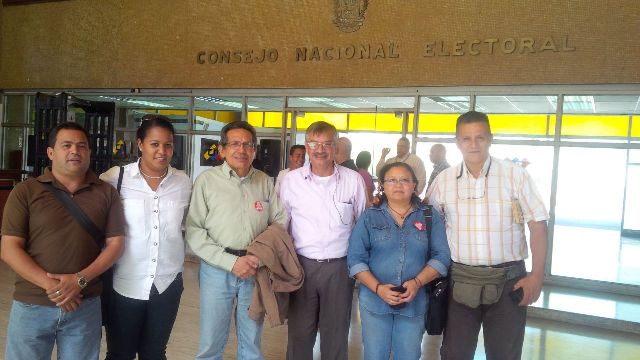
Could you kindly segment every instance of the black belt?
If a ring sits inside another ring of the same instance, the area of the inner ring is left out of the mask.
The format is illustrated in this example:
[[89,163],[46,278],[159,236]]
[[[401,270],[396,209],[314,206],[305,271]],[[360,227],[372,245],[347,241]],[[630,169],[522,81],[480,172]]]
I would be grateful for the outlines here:
[[238,250],[225,247],[224,250],[226,253],[240,257],[248,255],[247,254],[247,250]]
[[314,261],[320,263],[329,263],[339,261],[346,259],[346,256],[338,258],[319,259],[313,259],[305,257],[306,256],[298,255],[301,257],[308,260]]

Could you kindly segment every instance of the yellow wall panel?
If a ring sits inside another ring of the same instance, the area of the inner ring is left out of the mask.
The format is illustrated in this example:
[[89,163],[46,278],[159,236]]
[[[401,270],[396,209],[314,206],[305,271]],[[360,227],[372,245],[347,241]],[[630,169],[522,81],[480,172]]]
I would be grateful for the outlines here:
[[297,125],[297,129],[302,129],[306,130],[311,124],[317,121],[324,121],[334,125],[338,131],[343,131],[347,129],[347,113],[312,113],[308,112],[302,117],[296,117]]
[[229,123],[233,121],[241,120],[241,114],[240,112],[228,111],[217,111],[216,114],[216,120],[220,122],[227,123]]
[[195,116],[211,120],[215,120],[215,115],[214,111],[208,111],[196,110],[195,112]]
[[633,116],[632,121],[631,137],[640,138],[640,116]]
[[247,120],[252,126],[257,127],[263,127],[264,113],[262,112],[248,112],[247,115]]
[[158,112],[156,113],[167,116],[173,115],[178,116],[185,116],[189,113],[188,112],[187,110],[178,110],[172,109],[170,110],[158,110]]
[[512,114],[488,114],[492,133],[494,134],[513,135],[546,135],[547,125],[547,115]]
[[265,112],[265,116],[264,127],[275,128],[281,128],[282,126],[282,113],[280,112]]
[[456,121],[460,114],[419,114],[418,133],[448,133],[455,134],[456,125]]
[[385,132],[402,132],[402,124],[403,120],[402,117],[396,117],[395,114],[382,114],[378,113],[376,116],[376,131]]
[[353,113],[349,115],[349,130],[358,131],[375,131],[376,127],[376,114],[372,113]]
[[561,133],[562,136],[583,136],[606,137],[628,137],[629,117],[622,115],[590,115],[563,115]]

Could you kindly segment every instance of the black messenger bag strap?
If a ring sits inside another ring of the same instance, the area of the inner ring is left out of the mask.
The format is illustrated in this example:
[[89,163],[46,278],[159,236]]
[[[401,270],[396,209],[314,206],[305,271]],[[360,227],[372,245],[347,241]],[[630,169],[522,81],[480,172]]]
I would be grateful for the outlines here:
[[60,201],[74,218],[94,239],[101,249],[104,245],[104,237],[102,232],[93,222],[71,198],[66,192],[57,188],[51,183],[41,183],[46,188]]
[[426,205],[426,208],[424,212],[426,231],[429,240],[431,239],[432,221],[432,209],[433,209],[431,205]]
[[122,166],[120,166],[119,175],[117,185],[117,189],[118,193],[120,193],[122,184],[123,177],[124,171],[124,167]]

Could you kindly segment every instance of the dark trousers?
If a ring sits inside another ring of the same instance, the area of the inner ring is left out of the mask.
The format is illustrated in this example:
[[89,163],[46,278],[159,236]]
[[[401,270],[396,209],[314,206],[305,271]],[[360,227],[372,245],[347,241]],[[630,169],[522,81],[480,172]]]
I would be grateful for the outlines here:
[[177,314],[183,289],[183,282],[181,272],[167,289],[160,295],[153,284],[150,294],[149,300],[138,300],[125,297],[112,290],[109,311],[109,319],[105,326],[107,342],[107,360],[125,360],[135,359],[137,353],[140,360],[147,359],[166,359],[166,348]]
[[354,282],[348,275],[348,270],[346,258],[327,263],[322,263],[299,256],[300,261],[305,273],[305,279],[302,287],[291,295],[288,316],[288,337],[287,360],[313,360],[313,349],[318,329],[320,333],[320,347],[322,359],[340,360],[347,359],[348,339]]
[[441,349],[441,360],[473,360],[476,348],[481,325],[483,329],[486,360],[515,360],[521,358],[522,347],[524,338],[527,307],[518,306],[508,294],[519,279],[512,279],[505,283],[500,299],[496,303],[489,305],[481,305],[476,308],[472,308],[454,301],[452,294],[449,298],[447,323],[444,332],[443,343]]

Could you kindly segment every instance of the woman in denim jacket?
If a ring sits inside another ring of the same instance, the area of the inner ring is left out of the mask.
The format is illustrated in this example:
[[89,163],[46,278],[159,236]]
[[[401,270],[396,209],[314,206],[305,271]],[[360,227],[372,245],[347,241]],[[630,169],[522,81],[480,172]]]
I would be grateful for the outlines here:
[[351,235],[348,253],[349,274],[360,280],[359,301],[364,351],[364,360],[387,359],[392,351],[394,359],[419,359],[421,355],[421,344],[424,331],[424,320],[428,299],[423,285],[438,277],[446,275],[450,262],[450,255],[443,222],[437,211],[433,211],[431,238],[427,238],[424,207],[415,193],[417,179],[411,167],[403,163],[397,162],[383,166],[381,170],[381,199],[378,206],[367,209],[359,219]]

